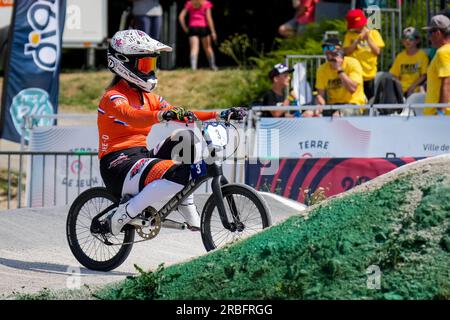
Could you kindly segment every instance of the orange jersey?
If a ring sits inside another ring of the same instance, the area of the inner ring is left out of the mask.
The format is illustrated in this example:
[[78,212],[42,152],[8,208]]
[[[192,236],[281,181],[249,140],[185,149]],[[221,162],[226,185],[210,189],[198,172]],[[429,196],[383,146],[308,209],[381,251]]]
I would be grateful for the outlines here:
[[[158,111],[167,110],[174,107],[156,94],[139,91],[129,86],[126,81],[122,80],[119,83],[108,89],[101,99],[98,110],[98,117],[97,121],[99,136],[99,159],[109,153],[133,147],[144,147],[147,145],[146,138],[150,131],[153,124],[158,123]],[[216,112],[195,112],[196,116],[201,120],[206,120],[216,118]]]

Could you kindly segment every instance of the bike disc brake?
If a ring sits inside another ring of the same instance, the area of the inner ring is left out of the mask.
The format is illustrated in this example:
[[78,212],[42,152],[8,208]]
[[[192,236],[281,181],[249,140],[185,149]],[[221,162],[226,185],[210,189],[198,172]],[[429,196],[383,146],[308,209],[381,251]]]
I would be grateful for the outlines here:
[[146,226],[135,226],[135,229],[138,235],[145,240],[149,240],[152,239],[158,235],[161,229],[161,220],[160,216],[156,210],[151,207],[146,208],[141,215],[144,216],[142,220],[146,222]]

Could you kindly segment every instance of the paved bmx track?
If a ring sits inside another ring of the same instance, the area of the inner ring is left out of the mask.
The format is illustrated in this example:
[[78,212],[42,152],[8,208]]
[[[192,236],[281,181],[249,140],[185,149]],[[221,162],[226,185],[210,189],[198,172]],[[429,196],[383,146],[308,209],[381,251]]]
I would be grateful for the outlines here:
[[[70,277],[77,268],[81,273],[81,285],[97,285],[122,280],[127,276],[136,274],[135,264],[146,270],[155,268],[162,263],[166,266],[191,259],[206,253],[202,243],[200,233],[186,230],[162,229],[159,235],[155,238],[146,242],[135,244],[127,260],[118,268],[110,272],[95,272],[82,267],[73,256],[68,246],[65,233],[65,226],[67,213],[69,206],[59,207],[0,211],[0,296],[7,297],[13,293],[29,293],[36,292],[44,288],[55,289],[67,289],[67,283],[73,283]],[[304,207],[300,204],[269,194],[263,194],[271,211],[273,224],[276,224],[290,216],[299,213]],[[200,210],[206,201],[207,195],[197,195],[195,201]],[[169,217],[176,220],[176,212]]]

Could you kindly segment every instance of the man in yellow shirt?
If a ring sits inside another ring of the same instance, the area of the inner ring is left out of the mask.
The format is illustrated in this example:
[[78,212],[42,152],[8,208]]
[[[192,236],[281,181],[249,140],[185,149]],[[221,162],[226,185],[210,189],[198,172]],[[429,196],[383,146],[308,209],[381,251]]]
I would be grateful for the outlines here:
[[[322,43],[323,52],[326,56],[327,61],[318,68],[316,76],[316,88],[318,92],[316,99],[317,105],[329,105],[350,104],[361,105],[366,103],[366,99],[363,90],[363,82],[362,69],[360,63],[355,59],[351,57],[344,57],[341,42],[335,38],[329,38]],[[357,114],[359,110],[342,109],[342,111],[338,110],[323,110],[323,116],[335,116]]]
[[426,78],[427,69],[429,60],[427,55],[424,51],[419,49],[420,39],[420,34],[414,27],[409,27],[403,30],[402,42],[405,49],[398,54],[389,72],[400,81],[405,98],[415,92],[419,92],[421,83],[422,85]]
[[353,9],[348,12],[346,16],[348,32],[345,34],[343,46],[345,55],[352,57],[358,60],[362,66],[364,83],[364,92],[367,98],[370,99],[374,96],[374,81],[377,71],[378,56],[381,54],[381,50],[385,45],[381,35],[377,30],[367,28],[367,19],[363,11],[359,9]]
[[[427,75],[427,90],[425,103],[450,103],[450,19],[444,15],[436,15],[431,19],[430,26],[423,28],[429,32],[429,36],[433,46],[438,49],[428,68]],[[450,115],[450,108],[424,108],[424,115]]]

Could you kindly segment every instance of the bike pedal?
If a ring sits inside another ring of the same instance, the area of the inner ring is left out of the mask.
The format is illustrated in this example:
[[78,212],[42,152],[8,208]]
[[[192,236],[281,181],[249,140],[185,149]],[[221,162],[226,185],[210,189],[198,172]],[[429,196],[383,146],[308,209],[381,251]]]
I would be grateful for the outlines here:
[[195,227],[193,226],[187,225],[187,229],[191,231],[196,232],[200,231],[200,228],[199,227]]
[[173,220],[167,219],[162,222],[162,227],[167,228],[174,229],[183,230],[190,227],[185,223],[181,223]]

